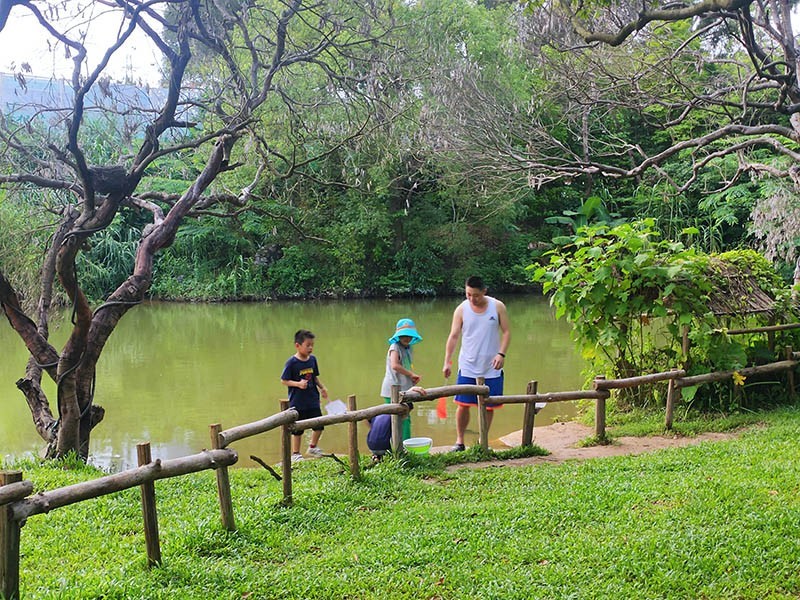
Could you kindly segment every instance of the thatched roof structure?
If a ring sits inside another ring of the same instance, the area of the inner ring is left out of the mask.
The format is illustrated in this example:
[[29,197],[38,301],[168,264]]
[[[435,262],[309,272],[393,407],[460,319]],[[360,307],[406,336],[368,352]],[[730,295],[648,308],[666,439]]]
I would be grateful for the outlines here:
[[714,267],[717,271],[716,276],[717,285],[710,295],[709,300],[709,307],[715,316],[742,316],[760,314],[771,317],[775,307],[775,299],[762,288],[754,275],[749,269],[723,261],[715,261]]
[[709,307],[715,316],[743,316],[751,314],[761,314],[770,315],[773,311],[776,301],[770,296],[750,277],[744,279],[740,278],[726,278],[726,285],[716,289],[710,294]]

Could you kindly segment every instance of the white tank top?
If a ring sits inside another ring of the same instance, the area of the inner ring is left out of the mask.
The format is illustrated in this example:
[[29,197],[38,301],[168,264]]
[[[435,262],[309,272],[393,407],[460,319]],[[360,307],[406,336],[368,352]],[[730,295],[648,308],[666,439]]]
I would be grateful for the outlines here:
[[467,299],[462,304],[462,333],[458,364],[462,375],[475,378],[479,377],[490,378],[500,377],[501,371],[492,368],[492,360],[499,350],[500,346],[500,327],[495,298],[485,296],[489,303],[484,313],[475,313]]

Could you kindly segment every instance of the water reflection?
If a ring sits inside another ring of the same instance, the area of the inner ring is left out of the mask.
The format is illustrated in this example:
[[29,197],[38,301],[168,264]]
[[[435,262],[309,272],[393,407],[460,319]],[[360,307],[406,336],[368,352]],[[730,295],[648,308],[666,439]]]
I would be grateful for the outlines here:
[[[278,401],[287,395],[278,379],[284,362],[293,352],[292,336],[299,327],[311,329],[317,336],[315,348],[321,374],[333,399],[356,395],[359,408],[379,404],[387,342],[399,317],[413,317],[424,340],[415,346],[415,370],[423,375],[421,386],[442,386],[441,363],[452,312],[459,298],[428,300],[314,301],[224,305],[151,303],[135,308],[124,318],[112,336],[98,366],[97,403],[106,407],[106,418],[93,434],[91,452],[93,463],[115,470],[136,465],[136,443],[150,440],[154,457],[165,459],[195,453],[210,446],[209,424],[220,423],[226,428],[260,419],[278,411]],[[538,379],[540,392],[580,389],[582,363],[570,341],[568,325],[556,321],[545,300],[536,296],[505,298],[512,326],[512,340],[506,363],[506,393],[524,393],[528,379]],[[0,423],[3,456],[38,453],[41,443],[33,428],[26,403],[13,384],[24,373],[25,350],[8,326],[0,327],[0,394],[4,415]],[[436,403],[416,403],[413,414],[413,434],[433,437],[435,445],[449,445],[454,440],[454,408],[451,401],[443,405]],[[232,445],[240,454],[239,466],[255,466],[251,454],[271,464],[279,460],[279,434],[276,430]],[[498,437],[521,428],[522,406],[510,405],[497,412],[490,435]],[[347,425],[326,428],[321,444],[327,451],[347,452]],[[536,418],[539,425],[570,409],[558,403],[547,408]],[[475,415],[466,442],[475,444],[477,423]],[[361,450],[365,451],[366,428],[360,427]],[[64,330],[54,331],[54,342],[63,343]],[[44,386],[53,398],[53,385]]]

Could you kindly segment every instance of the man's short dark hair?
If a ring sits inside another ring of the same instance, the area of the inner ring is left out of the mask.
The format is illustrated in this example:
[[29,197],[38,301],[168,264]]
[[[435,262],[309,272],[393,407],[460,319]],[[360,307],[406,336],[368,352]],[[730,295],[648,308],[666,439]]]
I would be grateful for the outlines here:
[[478,276],[469,276],[466,281],[466,286],[475,289],[482,289],[480,290],[486,289],[482,278]]
[[315,335],[309,330],[301,329],[296,332],[294,338],[295,343],[300,345],[304,343],[308,339],[314,339]]

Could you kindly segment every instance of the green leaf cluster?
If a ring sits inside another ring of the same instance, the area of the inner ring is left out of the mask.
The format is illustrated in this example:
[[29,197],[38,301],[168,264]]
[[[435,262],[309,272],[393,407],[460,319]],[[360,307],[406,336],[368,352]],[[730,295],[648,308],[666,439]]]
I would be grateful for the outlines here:
[[[547,254],[548,264],[531,268],[533,279],[542,283],[558,316],[574,324],[573,335],[589,365],[590,375],[624,378],[686,367],[697,373],[741,368],[752,363],[762,349],[754,337],[734,339],[723,332],[734,320],[743,325],[764,324],[764,315],[749,313],[747,293],[764,292],[774,300],[772,315],[788,317],[793,313],[787,289],[766,260],[754,251],[734,251],[716,255],[707,254],[661,237],[652,218],[614,226],[599,224],[580,227],[574,236],[561,238],[555,249]],[[624,392],[620,395],[633,405],[646,405],[654,399],[651,389],[637,388],[632,392]],[[722,318],[713,311],[722,297],[735,314]],[[683,355],[683,332],[688,330],[692,345],[691,357]]]

